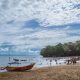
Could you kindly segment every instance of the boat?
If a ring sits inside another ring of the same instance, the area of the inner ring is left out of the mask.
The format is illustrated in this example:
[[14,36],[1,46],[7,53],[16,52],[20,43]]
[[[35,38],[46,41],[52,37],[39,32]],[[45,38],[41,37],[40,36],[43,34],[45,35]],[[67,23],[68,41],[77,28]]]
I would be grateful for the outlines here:
[[22,60],[20,61],[28,61],[24,59]]
[[11,63],[7,63],[11,65],[12,64],[22,64],[18,62],[9,62]]
[[0,70],[4,70],[5,68],[4,67],[0,67]]
[[32,69],[35,64],[36,63],[31,63],[33,64],[30,64],[26,66],[18,67],[7,66],[4,68],[8,71],[24,71]]
[[12,59],[15,61],[19,61],[19,59]]

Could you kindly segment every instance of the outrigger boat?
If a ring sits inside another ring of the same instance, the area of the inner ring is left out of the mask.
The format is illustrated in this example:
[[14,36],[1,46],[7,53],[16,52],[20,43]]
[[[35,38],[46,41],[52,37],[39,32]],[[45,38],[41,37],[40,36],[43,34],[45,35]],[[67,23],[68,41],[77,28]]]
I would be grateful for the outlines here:
[[8,71],[24,71],[32,69],[35,64],[36,63],[32,63],[32,64],[25,66],[20,67],[16,67],[8,66],[3,69],[6,69]]

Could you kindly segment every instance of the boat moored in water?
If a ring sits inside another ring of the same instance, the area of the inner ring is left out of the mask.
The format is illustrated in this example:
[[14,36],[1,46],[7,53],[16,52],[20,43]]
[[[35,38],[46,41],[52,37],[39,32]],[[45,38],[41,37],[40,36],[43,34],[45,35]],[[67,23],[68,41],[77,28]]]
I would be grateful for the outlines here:
[[7,63],[11,65],[12,64],[22,64],[18,62],[9,62],[11,63]]
[[19,61],[19,59],[12,59],[15,61]]

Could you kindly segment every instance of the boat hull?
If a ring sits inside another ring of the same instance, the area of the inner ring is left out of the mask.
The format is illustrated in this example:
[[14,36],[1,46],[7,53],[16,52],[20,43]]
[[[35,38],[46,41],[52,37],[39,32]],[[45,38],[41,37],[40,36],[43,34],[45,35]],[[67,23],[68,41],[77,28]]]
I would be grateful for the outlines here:
[[35,63],[25,66],[21,67],[16,67],[8,66],[4,68],[8,71],[24,71],[32,69],[35,64]]

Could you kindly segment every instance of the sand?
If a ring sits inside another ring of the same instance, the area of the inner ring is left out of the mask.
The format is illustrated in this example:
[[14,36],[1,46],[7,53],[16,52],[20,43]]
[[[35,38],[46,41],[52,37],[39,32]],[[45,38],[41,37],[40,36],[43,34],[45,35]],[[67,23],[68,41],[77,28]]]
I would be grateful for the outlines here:
[[48,67],[41,68],[33,69],[29,71],[19,72],[6,72],[0,73],[0,80],[80,80],[80,64],[76,64],[74,65],[66,65],[62,66]]

